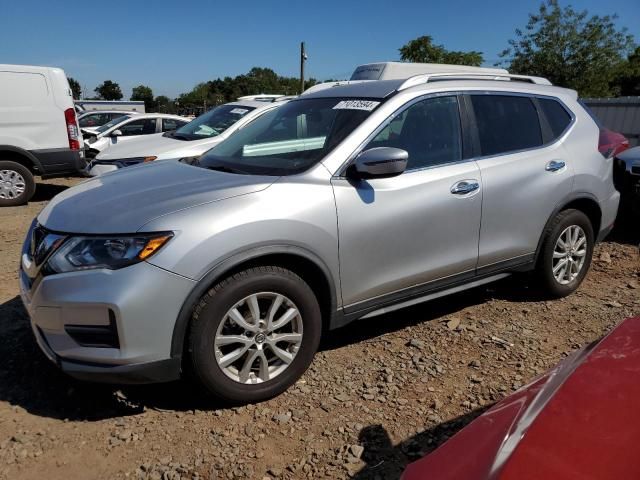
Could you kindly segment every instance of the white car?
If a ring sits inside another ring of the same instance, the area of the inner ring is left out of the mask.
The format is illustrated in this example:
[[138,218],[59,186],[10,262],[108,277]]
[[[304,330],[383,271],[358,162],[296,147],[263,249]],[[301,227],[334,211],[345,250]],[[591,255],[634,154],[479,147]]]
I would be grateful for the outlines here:
[[117,118],[127,115],[133,115],[138,114],[138,112],[117,110],[93,110],[89,111],[84,111],[78,114],[78,121],[80,128],[90,132],[93,132],[103,125]]
[[177,129],[187,124],[190,120],[181,116],[155,113],[149,114],[131,114],[131,111],[126,114],[109,122],[98,128],[94,132],[83,130],[85,134],[85,144],[87,157],[91,158],[104,151],[133,141],[138,137],[151,135],[163,132],[169,132]]
[[150,135],[143,138],[135,138],[125,144],[113,146],[97,155],[87,169],[90,176],[96,176],[125,167],[145,162],[198,156],[224,140],[231,134],[261,115],[276,108],[287,101],[268,102],[251,100],[233,102],[216,107],[193,120],[186,125],[174,131],[158,135]]

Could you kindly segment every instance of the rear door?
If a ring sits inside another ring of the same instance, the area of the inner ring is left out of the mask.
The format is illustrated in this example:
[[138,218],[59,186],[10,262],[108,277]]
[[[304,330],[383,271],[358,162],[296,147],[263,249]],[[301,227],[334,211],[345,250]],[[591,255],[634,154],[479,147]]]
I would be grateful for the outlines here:
[[476,267],[482,196],[479,170],[475,162],[464,159],[458,97],[452,95],[423,98],[413,103],[395,116],[364,149],[387,146],[405,149],[409,154],[408,169],[400,176],[357,181],[337,176],[333,180],[338,216],[341,282],[345,311],[356,311],[421,293],[439,280],[446,281],[473,276]]
[[573,180],[572,160],[563,146],[561,139],[572,124],[572,115],[556,100],[551,98],[487,92],[467,96],[475,118],[476,147],[479,151],[476,159],[483,182],[483,201],[479,245],[478,274],[487,273],[493,270],[528,262],[532,260],[545,225],[557,207],[571,193]]

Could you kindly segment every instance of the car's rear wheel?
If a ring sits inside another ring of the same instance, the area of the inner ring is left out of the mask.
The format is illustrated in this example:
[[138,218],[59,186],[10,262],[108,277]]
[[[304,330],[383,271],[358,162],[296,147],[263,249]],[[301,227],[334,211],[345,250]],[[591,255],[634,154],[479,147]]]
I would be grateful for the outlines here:
[[585,277],[591,263],[594,245],[594,237],[593,228],[589,219],[583,212],[573,209],[569,209],[561,212],[554,218],[547,230],[540,254],[537,273],[542,287],[551,297],[563,297],[569,295],[577,289]]
[[32,173],[24,166],[18,163],[11,161],[0,161],[0,207],[15,206],[26,204],[32,197],[35,192],[35,180]]
[[188,344],[191,365],[196,378],[215,396],[231,403],[243,403],[263,400],[279,394],[295,382],[309,366],[318,347],[321,331],[321,314],[317,299],[308,285],[297,274],[279,267],[268,266],[252,268],[238,273],[217,284],[202,298],[193,315]]

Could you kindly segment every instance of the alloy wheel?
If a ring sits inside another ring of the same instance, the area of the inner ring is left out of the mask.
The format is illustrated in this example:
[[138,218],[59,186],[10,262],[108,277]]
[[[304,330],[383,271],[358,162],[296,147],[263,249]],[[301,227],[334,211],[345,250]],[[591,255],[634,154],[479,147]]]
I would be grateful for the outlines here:
[[228,310],[217,329],[214,341],[215,356],[217,364],[228,377],[237,382],[244,384],[256,384],[271,380],[281,374],[290,366],[299,350],[303,336],[303,323],[299,309],[290,299],[281,294],[273,292],[260,292],[245,297]]
[[578,277],[584,265],[587,252],[587,236],[583,229],[577,225],[571,225],[562,231],[557,240],[554,248],[552,265],[553,275],[557,282],[563,285],[569,284]]

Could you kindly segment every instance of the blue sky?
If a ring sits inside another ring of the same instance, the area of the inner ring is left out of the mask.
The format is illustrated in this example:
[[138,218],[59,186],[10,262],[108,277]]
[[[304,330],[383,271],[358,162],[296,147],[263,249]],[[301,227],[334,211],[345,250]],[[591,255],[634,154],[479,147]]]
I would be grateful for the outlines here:
[[[481,50],[488,64],[492,64],[513,36],[515,28],[526,25],[529,12],[537,9],[539,1],[507,0],[464,1],[460,0],[364,1],[360,2],[327,0],[298,2],[275,0],[269,2],[245,1],[140,1],[78,2],[42,0],[25,0],[16,2],[3,1],[0,7],[0,62],[7,63],[60,66],[90,91],[105,79],[119,82],[127,99],[133,86],[143,84],[151,86],[155,95],[164,94],[171,97],[190,90],[197,82],[244,73],[254,66],[271,67],[280,75],[298,76],[299,42],[305,40],[308,54],[307,75],[320,79],[348,77],[356,65],[367,62],[398,59],[398,48],[413,38],[427,34],[451,50]],[[570,3],[593,14],[619,14],[618,25],[627,27],[640,44],[640,2],[636,0],[576,0]]]

